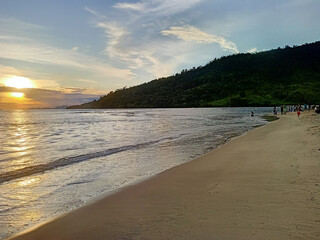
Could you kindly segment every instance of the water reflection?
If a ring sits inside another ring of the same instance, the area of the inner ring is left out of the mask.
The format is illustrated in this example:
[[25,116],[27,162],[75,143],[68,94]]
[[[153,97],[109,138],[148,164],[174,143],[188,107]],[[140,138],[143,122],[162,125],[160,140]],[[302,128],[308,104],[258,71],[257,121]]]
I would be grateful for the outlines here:
[[17,110],[9,112],[11,113],[11,123],[17,124],[21,124],[25,123],[29,119],[27,111],[21,110]]
[[30,150],[34,147],[32,143],[32,137],[30,136],[31,130],[26,123],[29,121],[29,117],[27,111],[23,111],[12,111],[9,118],[9,126],[7,129],[7,134],[6,141],[4,144],[7,153],[4,157],[11,159],[11,161],[5,161],[6,165],[5,164],[4,169],[11,170],[15,170],[32,164],[32,159],[28,156],[30,156]]
[[[37,223],[44,215],[40,199],[43,191],[39,190],[39,186],[43,181],[40,176],[30,176],[32,177],[23,178],[0,185],[0,210],[1,214],[0,223],[0,240],[2,236],[9,236],[18,230]],[[0,172],[13,171],[22,168],[34,165],[37,159],[34,155],[39,139],[34,136],[37,132],[36,126],[32,125],[32,114],[30,111],[21,110],[6,112],[0,124],[0,132],[6,135],[0,138],[0,144],[2,153],[0,156]]]
[[20,182],[17,184],[23,187],[28,186],[38,181],[40,179],[34,178],[30,178],[32,179],[27,179]]
[[7,225],[7,233],[3,233],[1,235],[7,234],[7,237],[19,229],[23,229],[40,221],[44,215],[39,198],[41,195],[38,189],[38,186],[41,181],[40,178],[33,177],[12,182],[6,185],[7,188],[4,188],[4,186],[0,186],[1,195],[0,199],[2,203],[0,207],[2,214],[0,221],[0,226],[4,224]]

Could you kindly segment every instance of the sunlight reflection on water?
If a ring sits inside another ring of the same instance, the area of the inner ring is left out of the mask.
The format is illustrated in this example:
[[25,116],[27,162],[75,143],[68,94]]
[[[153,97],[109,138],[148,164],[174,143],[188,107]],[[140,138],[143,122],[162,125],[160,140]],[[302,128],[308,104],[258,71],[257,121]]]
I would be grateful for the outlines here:
[[5,163],[1,167],[1,169],[8,171],[16,170],[17,169],[34,164],[31,157],[32,153],[32,149],[34,149],[35,145],[34,141],[31,141],[32,136],[30,135],[31,129],[25,124],[29,122],[29,116],[26,111],[20,111],[12,111],[12,114],[8,118],[7,123],[10,127],[6,131],[6,141],[4,145],[5,150],[8,152],[7,157],[9,159],[13,159],[10,161],[1,161]]

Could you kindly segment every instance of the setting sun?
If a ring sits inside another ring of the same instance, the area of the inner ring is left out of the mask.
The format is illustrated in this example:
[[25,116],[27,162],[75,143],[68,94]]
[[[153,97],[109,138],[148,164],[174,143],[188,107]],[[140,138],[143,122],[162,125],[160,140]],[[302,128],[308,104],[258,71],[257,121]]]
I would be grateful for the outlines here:
[[33,88],[34,86],[30,79],[25,77],[18,76],[14,76],[9,78],[4,81],[5,86],[9,87],[20,88]]
[[18,92],[12,92],[9,94],[11,97],[22,98],[24,95],[24,93]]

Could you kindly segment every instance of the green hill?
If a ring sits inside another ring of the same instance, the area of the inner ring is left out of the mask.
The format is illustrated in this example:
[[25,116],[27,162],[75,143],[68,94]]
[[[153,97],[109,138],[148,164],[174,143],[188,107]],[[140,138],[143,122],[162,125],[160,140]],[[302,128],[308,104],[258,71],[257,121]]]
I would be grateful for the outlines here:
[[72,108],[138,108],[153,107],[157,108],[166,107],[204,107],[227,106],[268,106],[284,104],[320,104],[320,41],[314,43],[291,47],[287,46],[282,49],[278,49],[262,52],[252,54],[248,53],[243,53],[216,59],[204,66],[183,71],[176,75],[151,81],[134,87],[126,88],[112,92],[96,101],[76,106],[69,107]]

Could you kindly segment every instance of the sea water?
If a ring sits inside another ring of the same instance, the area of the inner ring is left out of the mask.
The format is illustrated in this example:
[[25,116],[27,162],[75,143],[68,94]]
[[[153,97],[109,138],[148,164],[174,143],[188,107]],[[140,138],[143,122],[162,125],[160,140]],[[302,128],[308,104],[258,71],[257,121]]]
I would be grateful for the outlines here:
[[[0,111],[0,239],[4,239],[18,232],[54,217],[75,209],[98,197],[135,182],[196,158],[221,145],[233,137],[241,134],[256,126],[267,123],[260,116],[271,112],[272,108],[197,108],[195,109],[152,109],[46,110],[32,110]],[[251,111],[255,111],[255,117],[250,116]]]

